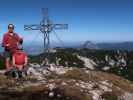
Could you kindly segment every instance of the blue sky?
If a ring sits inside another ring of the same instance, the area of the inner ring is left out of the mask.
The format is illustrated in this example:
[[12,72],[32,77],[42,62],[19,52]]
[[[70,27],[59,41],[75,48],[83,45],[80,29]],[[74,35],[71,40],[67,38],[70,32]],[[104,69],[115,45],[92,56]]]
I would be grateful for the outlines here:
[[[45,7],[49,8],[49,14],[54,23],[65,23],[69,24],[69,29],[67,30],[56,31],[61,39],[65,42],[73,42],[84,41],[89,40],[95,42],[118,42],[129,41],[133,41],[133,0],[0,0],[0,37],[2,38],[3,33],[7,31],[7,24],[12,23],[16,25],[15,31],[20,34],[24,38],[25,42],[35,42],[42,41],[42,34],[36,31],[29,31],[31,32],[24,31],[23,26],[25,24],[36,24],[40,22],[42,18],[41,8],[45,8]],[[54,35],[51,32],[51,39],[54,43],[56,41],[58,42]]]

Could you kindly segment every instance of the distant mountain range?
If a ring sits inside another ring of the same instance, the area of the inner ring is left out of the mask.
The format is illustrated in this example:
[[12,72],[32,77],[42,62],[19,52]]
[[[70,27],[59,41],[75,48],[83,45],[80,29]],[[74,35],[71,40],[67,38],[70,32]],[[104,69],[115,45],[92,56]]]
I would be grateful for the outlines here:
[[125,50],[132,51],[133,49],[133,42],[122,42],[120,43],[98,43],[97,46],[102,49],[116,49]]
[[133,49],[133,42],[121,42],[117,43],[119,42],[113,43],[94,43],[90,41],[87,41],[82,45],[78,47],[83,48],[96,49],[100,49],[113,50],[117,50],[117,49],[121,50],[125,50],[132,51]]
[[[86,41],[83,43],[79,42],[75,43],[77,42],[73,43],[65,43],[64,46],[57,45],[53,45],[50,47],[54,48],[58,47],[65,48],[75,48],[79,49],[79,48],[83,49],[81,48],[94,49],[98,49],[111,50],[115,50],[119,49],[120,50],[124,50],[133,51],[133,42],[121,42],[117,43],[119,42],[113,43],[94,43],[90,41]],[[24,45],[24,48],[27,53],[32,54],[37,54],[43,52],[43,45],[41,44],[35,44],[37,45],[31,44],[33,45]]]
[[76,43],[72,45],[71,44],[68,46],[66,47],[77,48],[81,48],[96,49],[100,49],[113,50],[111,49],[115,50],[120,49],[121,50],[125,50],[132,51],[133,49],[133,42],[116,42],[112,43],[114,42],[110,43],[107,42],[103,43],[94,43],[90,41],[86,41],[83,43],[77,43],[76,45]]

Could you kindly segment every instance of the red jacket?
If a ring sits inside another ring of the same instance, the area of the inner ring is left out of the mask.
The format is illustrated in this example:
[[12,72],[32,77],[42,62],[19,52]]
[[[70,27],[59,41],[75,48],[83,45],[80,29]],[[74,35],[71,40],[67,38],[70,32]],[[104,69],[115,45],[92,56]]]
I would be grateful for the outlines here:
[[27,54],[25,52],[21,51],[16,51],[13,55],[13,59],[15,64],[18,65],[24,65],[27,61],[26,62]]
[[18,47],[18,45],[20,42],[21,40],[22,42],[22,38],[21,38],[15,33],[14,32],[12,36],[11,33],[8,32],[4,34],[3,38],[2,45],[5,49],[6,50],[8,50],[12,52],[16,51]]

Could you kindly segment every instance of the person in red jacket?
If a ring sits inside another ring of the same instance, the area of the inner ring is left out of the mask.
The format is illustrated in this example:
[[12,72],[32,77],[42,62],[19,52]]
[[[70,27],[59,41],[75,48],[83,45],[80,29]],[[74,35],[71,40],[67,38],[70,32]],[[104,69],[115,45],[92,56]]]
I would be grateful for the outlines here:
[[19,44],[22,44],[23,42],[22,38],[20,38],[20,36],[16,33],[14,33],[14,25],[13,24],[9,24],[8,27],[8,32],[4,34],[2,44],[3,48],[4,46],[5,53],[4,51],[5,57],[5,65],[8,72],[10,70],[12,65],[11,66],[11,62],[10,64],[12,54],[17,50]]
[[[24,52],[22,47],[20,46],[16,52],[14,54],[13,52],[12,58],[12,62],[13,66],[17,71],[19,76],[22,77],[24,77],[20,74],[23,74],[21,73],[25,71],[25,67],[27,66],[28,60],[27,54]],[[24,74],[25,74],[25,73],[24,72]]]

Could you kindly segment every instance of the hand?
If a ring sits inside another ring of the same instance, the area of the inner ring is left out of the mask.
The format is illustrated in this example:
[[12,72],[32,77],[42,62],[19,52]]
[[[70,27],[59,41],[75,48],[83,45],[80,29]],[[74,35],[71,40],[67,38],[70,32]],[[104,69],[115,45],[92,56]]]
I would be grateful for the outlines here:
[[6,47],[9,47],[10,45],[11,44],[6,44]]

